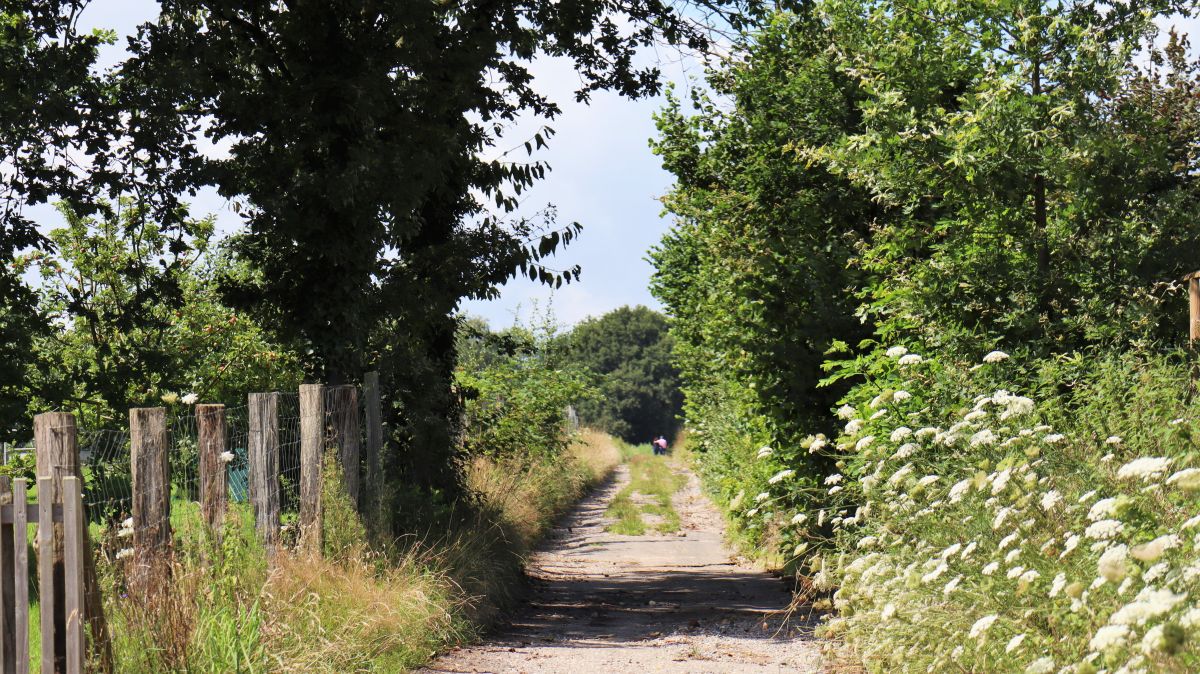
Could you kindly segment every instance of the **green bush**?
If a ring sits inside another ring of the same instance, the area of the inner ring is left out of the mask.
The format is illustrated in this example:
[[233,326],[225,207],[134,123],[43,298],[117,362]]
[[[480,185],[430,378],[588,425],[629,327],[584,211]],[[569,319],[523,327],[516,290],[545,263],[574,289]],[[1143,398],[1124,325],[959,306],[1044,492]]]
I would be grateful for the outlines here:
[[900,348],[858,361],[871,375],[855,389],[842,412],[847,424],[839,438],[820,449],[840,467],[822,485],[824,508],[775,515],[797,543],[820,551],[806,560],[816,589],[832,591],[838,614],[824,627],[825,635],[840,637],[861,655],[870,672],[977,671],[1002,672],[1195,671],[1200,667],[1200,562],[1200,407],[1187,396],[1192,357],[1181,354],[1087,352],[1028,364],[995,351],[975,364],[903,355]]

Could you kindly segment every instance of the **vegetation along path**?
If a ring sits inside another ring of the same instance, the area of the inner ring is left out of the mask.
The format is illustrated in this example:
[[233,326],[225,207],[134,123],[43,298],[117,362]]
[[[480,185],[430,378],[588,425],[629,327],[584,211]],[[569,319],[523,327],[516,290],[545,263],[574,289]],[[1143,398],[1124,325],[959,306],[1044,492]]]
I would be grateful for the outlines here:
[[681,488],[672,498],[680,521],[679,531],[664,533],[649,525],[643,535],[625,535],[608,531],[614,523],[608,505],[630,482],[630,470],[622,465],[613,481],[586,499],[549,536],[528,567],[535,586],[526,605],[507,626],[482,645],[460,649],[431,664],[426,672],[640,672],[819,672],[818,646],[809,639],[810,625],[795,615],[786,620],[784,613],[791,596],[785,583],[766,573],[741,565],[722,541],[722,519],[701,492],[695,475],[682,471]]

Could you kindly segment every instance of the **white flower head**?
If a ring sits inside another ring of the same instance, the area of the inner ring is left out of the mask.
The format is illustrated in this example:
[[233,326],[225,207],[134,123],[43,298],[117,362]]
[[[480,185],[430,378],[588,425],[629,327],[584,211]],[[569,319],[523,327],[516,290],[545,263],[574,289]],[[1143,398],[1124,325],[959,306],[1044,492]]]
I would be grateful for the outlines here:
[[1125,644],[1130,634],[1129,628],[1124,625],[1105,625],[1098,629],[1090,641],[1088,646],[1094,651],[1103,652],[1117,648]]
[[892,431],[889,437],[892,442],[900,442],[912,435],[913,430],[906,426],[901,426]]
[[970,637],[974,639],[979,639],[984,636],[987,631],[999,617],[993,614],[978,619],[971,627],[969,633]]
[[1167,457],[1140,457],[1125,464],[1118,469],[1117,476],[1123,479],[1133,479],[1137,478],[1146,481],[1162,476],[1168,469],[1173,460]]
[[1061,494],[1055,490],[1051,490],[1044,493],[1040,500],[1040,505],[1043,511],[1049,512],[1057,507],[1062,502],[1063,498]]
[[899,365],[904,366],[920,364],[923,360],[923,358],[916,354],[908,354],[900,357],[897,361]]
[[897,402],[903,402],[908,400],[912,398],[912,394],[907,391],[900,390],[893,393],[893,400]]
[[853,419],[856,415],[857,411],[853,406],[847,405],[843,405],[837,410],[837,414],[840,419],[847,420]]
[[900,345],[889,347],[884,354],[889,358],[897,359],[904,356],[908,353],[908,349],[904,346]]
[[1027,634],[1022,633],[1017,635],[1010,639],[1005,648],[1005,653],[1011,653],[1019,649]]
[[1176,487],[1184,491],[1195,491],[1200,490],[1200,468],[1186,468],[1175,473],[1166,479],[1166,483]]
[[996,435],[989,429],[984,429],[972,435],[969,442],[971,446],[986,446],[994,444],[997,439]]
[[1122,444],[1123,440],[1120,436],[1112,435],[1105,439],[1105,443],[1109,445],[1118,445]]
[[1115,538],[1123,532],[1125,526],[1120,521],[1112,519],[1103,519],[1093,523],[1086,528],[1085,535],[1089,538],[1104,540]]
[[134,550],[130,548],[125,548],[120,550],[116,553],[115,558],[118,560],[124,559],[133,556]]
[[189,393],[181,397],[180,402],[186,405],[194,405],[198,400],[198,395],[195,393]]
[[790,469],[785,469],[775,474],[768,480],[769,484],[776,484],[795,475],[795,471]]
[[995,350],[985,355],[983,358],[983,363],[997,363],[1009,359],[1009,355],[1003,351]]
[[220,454],[219,458],[222,463],[229,463],[235,459],[235,455],[231,452],[227,451]]

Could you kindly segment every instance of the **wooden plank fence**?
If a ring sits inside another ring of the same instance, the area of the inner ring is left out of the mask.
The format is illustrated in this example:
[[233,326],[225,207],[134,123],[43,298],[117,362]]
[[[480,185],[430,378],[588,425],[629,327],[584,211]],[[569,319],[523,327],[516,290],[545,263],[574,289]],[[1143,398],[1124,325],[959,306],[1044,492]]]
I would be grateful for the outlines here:
[[[28,524],[38,525],[36,545],[40,614],[42,673],[81,674],[85,662],[97,662],[103,671],[112,671],[111,653],[84,511],[84,489],[74,415],[56,412],[35,417],[36,499],[32,498],[27,480],[0,477],[0,674],[29,672],[30,658]],[[385,441],[378,374],[367,373],[361,395],[359,386],[302,385],[299,392],[299,546],[318,555],[322,547],[321,465],[326,449],[335,449],[345,475],[345,488],[361,512],[380,509],[379,499],[380,462]],[[129,422],[133,565],[128,574],[131,589],[167,579],[173,538],[171,528],[171,436],[165,407],[130,409]],[[281,502],[279,393],[251,393],[248,397],[247,441],[250,501],[260,539],[271,555],[280,547]],[[205,525],[219,536],[229,501],[227,467],[233,456],[227,442],[229,435],[225,406],[202,404],[195,407],[200,512]]]
[[[86,550],[81,478],[72,476],[61,477],[61,496],[55,498],[54,478],[47,476],[37,479],[37,500],[30,499],[27,480],[23,478],[10,482],[6,476],[0,479],[0,583],[5,601],[0,606],[0,671],[24,674],[30,671],[27,526],[30,520],[38,524],[38,584],[41,607],[41,672],[48,673],[82,674],[85,655],[84,617]],[[61,578],[56,575],[58,558],[62,560]],[[50,533],[61,528],[62,537]],[[61,614],[55,610],[61,604]]]

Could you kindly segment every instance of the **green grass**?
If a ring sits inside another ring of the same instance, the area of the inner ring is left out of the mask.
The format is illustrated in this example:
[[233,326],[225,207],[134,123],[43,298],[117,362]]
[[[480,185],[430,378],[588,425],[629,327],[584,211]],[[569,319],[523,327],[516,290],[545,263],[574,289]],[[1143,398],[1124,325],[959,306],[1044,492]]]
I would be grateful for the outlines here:
[[607,527],[610,532],[626,535],[644,535],[648,529],[644,515],[656,516],[661,519],[651,527],[659,533],[671,533],[679,530],[680,519],[672,504],[672,495],[684,485],[685,478],[673,470],[666,456],[654,456],[647,444],[636,448],[625,445],[622,449],[622,455],[629,447],[630,482],[614,497],[607,510],[607,515],[617,521]]

